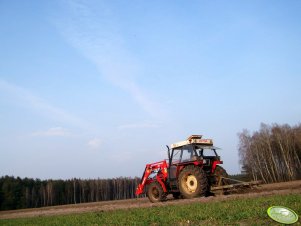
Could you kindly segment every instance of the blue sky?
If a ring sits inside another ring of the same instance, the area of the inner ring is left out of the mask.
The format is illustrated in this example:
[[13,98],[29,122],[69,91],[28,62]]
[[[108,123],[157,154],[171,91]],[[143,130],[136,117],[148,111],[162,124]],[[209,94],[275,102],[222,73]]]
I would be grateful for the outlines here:
[[301,30],[300,1],[100,1],[66,0],[62,1],[15,1],[1,0],[0,6],[0,174],[24,177],[64,179],[73,177],[88,178],[108,178],[122,176],[141,176],[145,164],[167,158],[165,145],[186,139],[190,134],[202,134],[207,138],[213,138],[216,146],[222,147],[220,154],[229,173],[240,173],[238,154],[238,133],[245,129],[258,130],[261,122],[294,125],[300,123],[301,107],[300,103],[301,91]]

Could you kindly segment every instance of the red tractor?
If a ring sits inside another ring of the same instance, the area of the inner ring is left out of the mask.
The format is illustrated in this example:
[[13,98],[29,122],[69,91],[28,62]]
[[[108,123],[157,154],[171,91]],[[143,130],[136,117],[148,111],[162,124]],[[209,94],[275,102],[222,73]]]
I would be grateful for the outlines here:
[[138,186],[136,192],[136,196],[145,193],[151,202],[156,202],[165,200],[168,194],[172,194],[174,198],[184,197],[185,198],[191,198],[199,196],[204,196],[210,192],[210,187],[220,185],[220,177],[227,177],[227,173],[219,164],[223,163],[216,152],[218,148],[213,146],[213,143],[211,139],[202,139],[202,135],[192,135],[187,140],[180,142],[171,145],[170,149],[167,145],[168,151],[168,160],[164,160],[156,163],[147,164],[139,185]]

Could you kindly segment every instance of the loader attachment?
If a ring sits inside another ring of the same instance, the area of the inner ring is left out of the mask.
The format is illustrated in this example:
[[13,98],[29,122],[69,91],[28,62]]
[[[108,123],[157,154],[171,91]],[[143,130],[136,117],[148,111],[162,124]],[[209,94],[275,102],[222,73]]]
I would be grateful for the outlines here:
[[137,187],[136,191],[136,195],[140,195],[140,194],[144,193],[144,189],[145,185],[149,184],[155,180],[159,182],[162,187],[163,191],[166,192],[167,190],[164,182],[167,178],[168,173],[167,172],[167,164],[165,160],[159,162],[147,164],[146,166],[140,182]]

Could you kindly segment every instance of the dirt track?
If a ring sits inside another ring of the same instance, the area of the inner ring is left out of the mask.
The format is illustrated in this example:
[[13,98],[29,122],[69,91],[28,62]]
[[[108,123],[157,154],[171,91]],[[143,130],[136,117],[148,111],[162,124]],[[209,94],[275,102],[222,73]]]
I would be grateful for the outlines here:
[[108,201],[90,203],[69,205],[56,206],[40,208],[31,209],[27,209],[7,211],[0,211],[0,219],[23,218],[42,216],[64,215],[71,214],[90,212],[107,211],[119,209],[138,208],[144,208],[156,206],[179,205],[188,203],[205,202],[216,202],[220,201],[248,197],[256,197],[277,194],[301,194],[301,180],[297,181],[271,184],[258,186],[257,188],[246,191],[242,194],[234,194],[219,196],[204,197],[192,199],[185,199],[175,200],[170,196],[166,202],[156,203],[150,203],[147,198],[132,199],[128,200]]

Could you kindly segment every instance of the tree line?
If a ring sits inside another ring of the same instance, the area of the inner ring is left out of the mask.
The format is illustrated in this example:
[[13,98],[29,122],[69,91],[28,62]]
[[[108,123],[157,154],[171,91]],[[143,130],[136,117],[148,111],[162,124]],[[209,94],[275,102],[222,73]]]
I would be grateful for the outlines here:
[[12,176],[5,176],[0,178],[0,210],[7,210],[25,208],[33,208],[57,205],[72,204],[110,200],[116,200],[134,198],[136,188],[141,179],[137,178],[127,178],[123,177],[112,179],[90,179],[86,180],[82,179],[58,180],[48,180],[32,179],[26,178],[22,179],[19,177],[16,178]]
[[261,180],[265,183],[269,183],[287,181],[301,179],[301,124],[294,126],[273,124],[271,125],[261,124],[259,131],[256,131],[251,134],[248,130],[243,130],[243,132],[239,133],[239,148],[240,162],[244,171],[255,180]]

